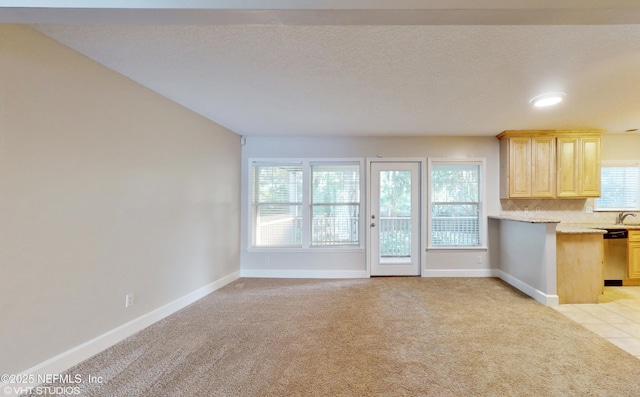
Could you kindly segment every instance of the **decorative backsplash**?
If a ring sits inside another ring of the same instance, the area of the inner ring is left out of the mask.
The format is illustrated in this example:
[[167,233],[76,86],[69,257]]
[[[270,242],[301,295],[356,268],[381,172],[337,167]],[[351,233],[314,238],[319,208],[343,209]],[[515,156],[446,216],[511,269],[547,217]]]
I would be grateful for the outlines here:
[[[526,216],[533,218],[552,219],[559,220],[564,223],[614,223],[617,215],[620,211],[612,212],[600,212],[586,213],[589,206],[593,210],[595,199],[565,199],[561,200],[545,199],[505,199],[501,200],[501,215]],[[527,209],[526,215],[524,210]]]

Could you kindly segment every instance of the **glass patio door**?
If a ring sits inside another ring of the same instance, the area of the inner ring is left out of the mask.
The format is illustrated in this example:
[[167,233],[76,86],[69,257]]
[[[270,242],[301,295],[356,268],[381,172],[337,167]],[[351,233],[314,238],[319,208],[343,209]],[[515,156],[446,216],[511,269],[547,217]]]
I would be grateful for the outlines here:
[[371,276],[404,276],[420,274],[420,162],[372,162],[370,172],[370,198],[371,202],[368,221],[370,230],[369,254],[371,269]]

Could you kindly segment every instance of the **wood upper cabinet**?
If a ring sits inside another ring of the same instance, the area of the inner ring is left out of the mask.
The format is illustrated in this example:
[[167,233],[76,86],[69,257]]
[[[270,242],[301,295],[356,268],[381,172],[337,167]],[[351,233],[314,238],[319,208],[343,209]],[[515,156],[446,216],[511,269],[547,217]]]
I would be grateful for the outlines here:
[[586,137],[582,137],[580,143],[580,165],[582,174],[580,178],[581,184],[581,197],[600,197],[601,193],[601,135],[599,134],[596,136]]
[[508,136],[501,140],[500,146],[501,156],[501,198],[546,198],[555,197],[555,138],[551,136]]
[[508,183],[508,197],[530,197],[532,193],[531,182],[531,138],[527,137],[515,137],[508,140]]
[[557,137],[557,165],[558,169],[557,190],[557,197],[563,198],[582,197],[600,197],[600,171],[601,167],[600,142],[600,134],[596,136],[575,136],[571,135],[567,136],[562,135]]
[[506,131],[499,135],[500,143],[501,198],[565,198],[596,197],[600,196],[600,138],[603,131],[545,131]]
[[537,136],[532,138],[532,197],[541,198],[551,198],[555,197],[556,191],[556,164],[555,159],[556,145],[554,137],[548,136]]
[[555,170],[555,136],[548,135],[516,134],[518,135],[506,135],[500,138],[501,165],[501,198],[555,198],[556,181]]

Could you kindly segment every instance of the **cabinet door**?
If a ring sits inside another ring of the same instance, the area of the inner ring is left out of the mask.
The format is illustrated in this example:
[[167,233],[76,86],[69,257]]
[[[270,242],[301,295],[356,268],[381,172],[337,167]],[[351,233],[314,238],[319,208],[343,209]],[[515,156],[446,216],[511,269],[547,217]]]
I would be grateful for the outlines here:
[[547,198],[555,197],[556,186],[555,151],[555,137],[550,136],[532,137],[532,168],[531,172],[532,192],[532,197]]
[[520,198],[531,197],[531,137],[514,137],[509,139],[509,197],[514,198]]
[[580,165],[579,160],[580,146],[579,148],[580,139],[576,137],[558,137],[556,149],[557,151],[557,166],[558,170],[557,179],[557,197],[579,197],[580,193],[579,176]]
[[628,277],[632,279],[640,279],[640,231],[630,230],[628,234]]
[[640,242],[628,242],[628,278],[640,279]]
[[581,150],[580,155],[580,190],[579,194],[583,197],[600,197],[601,172],[600,151],[600,137],[585,137],[580,139],[580,146]]
[[602,130],[541,131],[505,131],[497,137],[500,139],[500,198],[579,198],[600,196],[601,138]]

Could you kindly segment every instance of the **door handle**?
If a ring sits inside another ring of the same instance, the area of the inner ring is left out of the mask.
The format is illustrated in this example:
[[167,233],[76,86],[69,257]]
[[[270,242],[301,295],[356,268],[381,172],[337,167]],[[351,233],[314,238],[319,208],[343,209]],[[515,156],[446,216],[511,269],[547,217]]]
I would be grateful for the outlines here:
[[375,227],[375,223],[371,223],[370,226],[371,227]]

